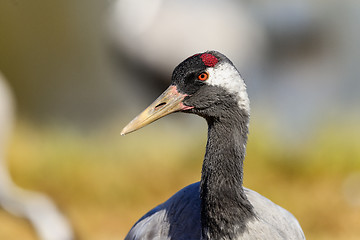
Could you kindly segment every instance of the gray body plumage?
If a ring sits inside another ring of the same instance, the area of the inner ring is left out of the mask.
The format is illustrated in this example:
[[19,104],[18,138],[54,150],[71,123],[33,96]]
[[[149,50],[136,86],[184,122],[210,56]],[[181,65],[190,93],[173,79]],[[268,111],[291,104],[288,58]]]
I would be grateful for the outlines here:
[[[201,239],[200,206],[200,194],[199,189],[200,183],[197,182],[182,189],[165,202],[154,208],[141,218],[132,228],[124,240],[197,240]],[[257,239],[267,239],[271,240],[280,239],[292,240],[305,239],[304,234],[297,220],[291,213],[254,191],[244,188],[246,196],[254,208],[255,213],[255,217],[246,223],[246,231],[236,239],[252,240]]]

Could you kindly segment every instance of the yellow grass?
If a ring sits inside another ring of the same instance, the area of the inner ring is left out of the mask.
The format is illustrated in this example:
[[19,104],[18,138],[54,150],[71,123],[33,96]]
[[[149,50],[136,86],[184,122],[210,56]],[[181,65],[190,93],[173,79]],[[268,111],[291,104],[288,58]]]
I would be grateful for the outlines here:
[[[10,169],[16,183],[25,188],[44,192],[51,196],[71,221],[79,238],[89,240],[106,239],[122,239],[135,221],[151,208],[165,200],[179,189],[191,183],[199,180],[206,138],[205,126],[195,133],[182,128],[172,131],[172,127],[155,124],[141,131],[124,137],[120,137],[121,126],[113,124],[109,127],[90,132],[74,130],[64,126],[51,126],[41,127],[22,122],[17,125],[8,155]],[[311,141],[302,144],[299,148],[288,150],[286,146],[275,141],[257,124],[252,126],[245,166],[245,185],[255,190],[291,211],[299,220],[308,239],[360,239],[360,205],[351,205],[344,194],[344,182],[351,173],[360,172],[359,128],[352,126],[334,129],[330,126],[325,126],[317,132]],[[29,223],[0,210],[0,239],[37,239]]]

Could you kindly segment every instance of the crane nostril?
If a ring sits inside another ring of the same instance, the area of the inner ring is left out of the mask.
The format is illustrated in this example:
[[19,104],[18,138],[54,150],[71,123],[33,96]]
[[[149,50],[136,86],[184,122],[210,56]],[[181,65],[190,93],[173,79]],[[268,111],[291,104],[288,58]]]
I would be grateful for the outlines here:
[[166,105],[166,102],[163,102],[161,103],[156,106],[155,105],[155,110],[156,110],[164,105]]

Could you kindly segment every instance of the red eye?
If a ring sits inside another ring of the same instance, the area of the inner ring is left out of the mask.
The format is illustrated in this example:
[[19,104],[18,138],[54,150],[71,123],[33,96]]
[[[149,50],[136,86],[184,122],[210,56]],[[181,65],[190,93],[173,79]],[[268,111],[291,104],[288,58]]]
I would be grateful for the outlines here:
[[203,81],[207,80],[209,76],[207,72],[203,72],[199,74],[198,77],[199,80]]

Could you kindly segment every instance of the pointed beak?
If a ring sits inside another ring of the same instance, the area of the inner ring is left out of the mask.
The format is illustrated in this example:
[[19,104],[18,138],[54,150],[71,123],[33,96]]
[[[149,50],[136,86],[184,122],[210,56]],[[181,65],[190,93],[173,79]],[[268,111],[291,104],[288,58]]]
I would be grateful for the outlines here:
[[175,85],[171,85],[168,89],[163,92],[154,102],[141,113],[136,117],[126,126],[125,126],[121,132],[121,136],[126,134],[137,130],[151,123],[156,120],[169,114],[174,112],[191,109],[192,107],[184,105],[183,102],[184,98],[189,95],[185,94],[179,93]]

